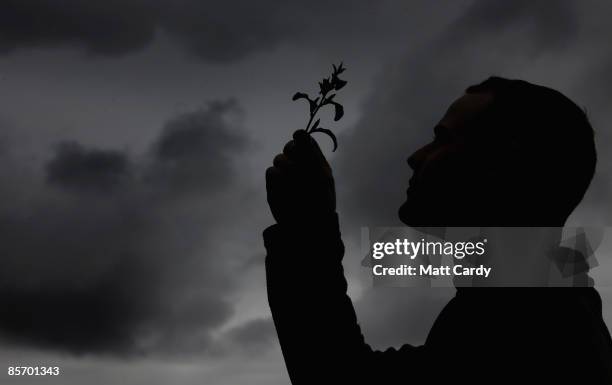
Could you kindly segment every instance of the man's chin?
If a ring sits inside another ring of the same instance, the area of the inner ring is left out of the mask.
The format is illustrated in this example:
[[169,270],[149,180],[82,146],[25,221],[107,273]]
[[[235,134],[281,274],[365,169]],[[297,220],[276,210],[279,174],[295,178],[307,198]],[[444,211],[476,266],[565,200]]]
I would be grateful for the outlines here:
[[409,199],[402,204],[398,210],[398,214],[400,221],[409,226],[412,227],[431,226],[431,224],[427,224],[427,222],[431,222],[432,217],[431,215],[427,215],[428,218],[424,215],[427,210],[423,210],[423,207],[418,205],[417,202],[414,202]]
[[454,222],[445,210],[438,206],[432,207],[432,205],[425,202],[419,202],[412,199],[407,199],[400,207],[398,211],[399,220],[408,226],[415,228],[432,227],[442,227],[449,226]]

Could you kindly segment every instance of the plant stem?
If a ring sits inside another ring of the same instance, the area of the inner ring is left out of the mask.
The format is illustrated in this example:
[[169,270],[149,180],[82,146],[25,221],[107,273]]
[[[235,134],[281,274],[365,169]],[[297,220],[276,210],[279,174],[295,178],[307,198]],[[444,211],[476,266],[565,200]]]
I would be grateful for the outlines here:
[[324,101],[327,94],[327,92],[324,94],[322,94],[321,99],[318,104],[314,110],[310,115],[310,118],[307,124],[306,128],[306,132],[309,133],[309,129],[312,122],[318,111],[322,106]]

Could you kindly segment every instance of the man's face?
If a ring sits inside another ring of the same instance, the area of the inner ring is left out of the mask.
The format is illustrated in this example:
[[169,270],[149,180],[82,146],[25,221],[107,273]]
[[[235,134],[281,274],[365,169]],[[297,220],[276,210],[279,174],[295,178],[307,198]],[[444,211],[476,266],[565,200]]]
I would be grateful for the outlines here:
[[491,104],[493,96],[489,93],[475,93],[464,95],[452,103],[443,117],[434,129],[434,140],[421,148],[409,157],[407,161],[413,172],[407,192],[407,198],[399,210],[400,219],[409,226],[444,226],[459,225],[468,215],[473,214],[483,179],[479,173],[488,160],[483,158],[483,152],[472,136],[474,119]]

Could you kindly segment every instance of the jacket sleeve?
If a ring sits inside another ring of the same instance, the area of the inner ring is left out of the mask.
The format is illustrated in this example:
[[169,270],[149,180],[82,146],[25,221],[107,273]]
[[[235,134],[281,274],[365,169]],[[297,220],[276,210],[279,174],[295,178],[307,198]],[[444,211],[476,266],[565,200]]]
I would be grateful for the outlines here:
[[[264,230],[264,242],[267,250],[266,267],[268,299],[289,376],[293,385],[323,383],[364,383],[381,384],[388,383],[402,371],[402,377],[417,379],[424,359],[422,348],[405,345],[398,350],[391,348],[383,352],[373,350],[364,341],[351,300],[347,294],[347,283],[343,274],[342,259],[345,250],[339,232],[337,214],[308,229],[285,228],[277,224]],[[407,375],[406,369],[415,375]]]

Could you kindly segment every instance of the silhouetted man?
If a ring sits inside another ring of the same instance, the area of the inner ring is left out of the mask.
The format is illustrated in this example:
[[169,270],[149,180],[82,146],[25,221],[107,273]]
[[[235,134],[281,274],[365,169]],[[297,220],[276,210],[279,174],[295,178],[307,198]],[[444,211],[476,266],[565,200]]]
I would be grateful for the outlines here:
[[[290,378],[294,384],[486,383],[556,384],[561,383],[612,384],[612,340],[602,318],[601,300],[594,288],[458,288],[457,293],[438,316],[423,346],[404,345],[399,350],[373,351],[364,341],[349,297],[341,263],[344,251],[335,210],[335,190],[331,169],[315,141],[303,131],[297,131],[266,173],[269,206],[277,223],[263,232],[267,251],[266,266],[269,302]],[[492,78],[467,89],[465,94],[454,102],[434,130],[436,138],[407,159],[413,173],[405,202],[399,210],[400,219],[409,226],[561,226],[582,198],[593,176],[596,158],[592,129],[583,111],[559,92],[522,81]],[[321,262],[315,270],[309,262],[316,259]]]

